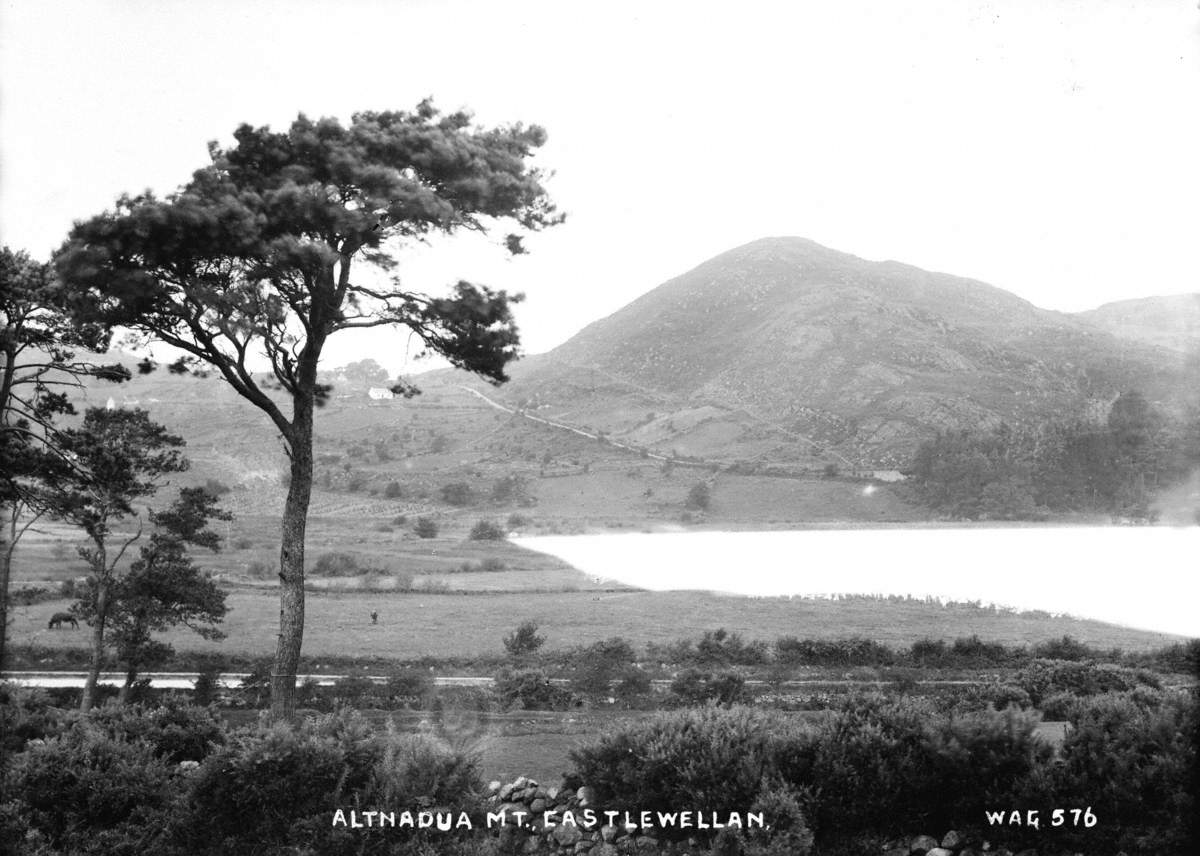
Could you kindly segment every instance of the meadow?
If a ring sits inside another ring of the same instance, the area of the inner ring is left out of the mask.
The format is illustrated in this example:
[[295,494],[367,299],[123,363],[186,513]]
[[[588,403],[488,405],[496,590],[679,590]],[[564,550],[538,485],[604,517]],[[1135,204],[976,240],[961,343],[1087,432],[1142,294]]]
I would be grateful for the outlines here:
[[[470,657],[501,654],[501,639],[526,619],[537,621],[548,650],[565,649],[621,635],[639,647],[651,642],[666,643],[722,627],[750,639],[772,640],[785,635],[816,639],[842,639],[860,635],[891,646],[906,646],[923,638],[946,639],[978,635],[982,640],[1010,644],[1031,644],[1068,635],[1092,647],[1147,651],[1180,640],[1176,637],[1037,613],[1015,613],[962,604],[944,605],[913,600],[750,598],[694,592],[593,591],[481,593],[310,592],[307,600],[304,651],[307,658],[349,655],[398,659]],[[274,591],[235,589],[229,593],[224,642],[210,642],[179,628],[160,636],[179,650],[264,655],[273,653],[279,602]],[[10,620],[12,644],[73,647],[86,645],[84,631],[47,630],[48,617],[68,604],[61,599],[17,608]],[[370,612],[379,611],[379,624],[371,624]]]

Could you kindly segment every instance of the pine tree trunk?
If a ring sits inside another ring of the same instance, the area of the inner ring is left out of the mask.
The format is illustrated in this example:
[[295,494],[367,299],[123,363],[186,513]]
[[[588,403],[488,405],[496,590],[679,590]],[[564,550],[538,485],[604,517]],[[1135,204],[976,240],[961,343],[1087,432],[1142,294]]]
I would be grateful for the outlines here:
[[290,481],[282,522],[282,538],[280,560],[280,622],[275,661],[271,682],[271,718],[276,721],[293,719],[295,714],[296,675],[302,647],[305,612],[305,542],[307,518],[311,498],[313,474],[312,444],[313,432],[313,405],[310,399],[306,407],[303,401],[297,401],[290,447]]
[[13,543],[8,540],[0,541],[0,673],[7,667],[6,655],[7,645],[7,625],[11,563],[13,548]]
[[98,677],[103,665],[104,655],[104,636],[108,599],[108,581],[100,576],[97,582],[97,593],[96,608],[92,630],[90,664],[80,704],[80,710],[86,713],[94,706],[97,694]]
[[138,674],[138,667],[132,663],[127,666],[125,680],[118,694],[118,701],[119,705],[123,706],[127,705],[133,684],[136,682]]

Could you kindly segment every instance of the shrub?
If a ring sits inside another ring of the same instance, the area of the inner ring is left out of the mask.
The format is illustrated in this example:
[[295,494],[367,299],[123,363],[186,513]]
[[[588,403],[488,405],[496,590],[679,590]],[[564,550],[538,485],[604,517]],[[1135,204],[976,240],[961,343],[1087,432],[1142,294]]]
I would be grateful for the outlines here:
[[175,839],[185,852],[241,855],[284,852],[327,853],[339,852],[394,853],[397,837],[406,834],[396,829],[386,837],[364,837],[360,833],[330,824],[331,807],[434,806],[463,810],[474,808],[478,781],[472,760],[430,737],[377,731],[356,715],[334,715],[307,721],[295,728],[262,726],[241,734],[200,766],[187,793],[188,819],[179,828]]
[[317,560],[314,570],[314,574],[326,576],[355,576],[361,573],[357,557],[352,554],[343,552],[332,552],[322,554]]
[[494,689],[502,705],[507,708],[515,707],[528,710],[565,710],[570,708],[575,700],[571,692],[553,685],[545,672],[539,669],[521,669],[515,670],[503,668],[494,677]]
[[594,643],[573,653],[572,658],[575,664],[575,672],[572,678],[572,687],[578,692],[590,694],[608,695],[614,681],[630,667],[635,657],[632,646],[625,640],[619,637],[614,637],[607,640]]
[[185,761],[200,761],[225,742],[225,729],[214,713],[203,707],[173,704],[149,708],[137,706],[98,709],[89,716],[91,725],[102,730],[112,739],[141,742],[149,746],[154,756],[173,764]]
[[473,500],[473,492],[469,484],[465,482],[455,482],[444,485],[439,492],[442,500],[448,504],[456,506],[465,506],[470,504]]
[[26,606],[59,599],[61,592],[38,586],[24,586],[20,588],[14,588],[8,595],[11,604],[17,606]]
[[502,504],[518,503],[523,505],[532,503],[528,493],[528,485],[527,480],[524,476],[517,474],[512,474],[498,479],[493,486],[491,496],[492,501],[497,504]]
[[177,782],[166,759],[155,756],[149,744],[115,739],[85,720],[44,744],[32,746],[16,758],[6,776],[4,792],[14,796],[29,832],[41,838],[56,852],[79,854],[132,854],[157,851],[154,842],[163,825],[157,815],[166,808],[177,791]]
[[703,482],[697,482],[688,492],[685,502],[685,508],[690,511],[708,511],[711,505],[711,492],[707,483]]
[[397,526],[402,526],[408,524],[408,518],[406,514],[399,514],[394,517],[392,521],[392,525]]
[[652,691],[652,682],[650,676],[639,668],[631,665],[624,668],[619,672],[617,681],[613,689],[615,697],[624,702],[630,702],[648,696]]
[[889,701],[879,697],[858,697],[847,701],[834,717],[823,723],[809,753],[802,753],[788,774],[789,781],[814,795],[807,816],[820,836],[872,831],[881,834],[904,834],[914,828],[953,829],[977,820],[982,805],[1021,805],[1029,777],[1048,762],[1051,749],[1032,736],[1037,716],[1010,710],[949,718],[938,715],[931,706],[904,699]]
[[31,740],[42,740],[61,732],[60,713],[53,704],[51,696],[43,690],[26,688],[14,684],[0,683],[0,758],[19,751]]
[[1093,650],[1068,635],[1064,635],[1061,639],[1052,640],[1035,645],[1032,652],[1034,657],[1042,659],[1079,661],[1090,659],[1094,656]]
[[469,540],[502,540],[506,537],[504,530],[494,522],[486,520],[480,520],[471,529],[469,535]]
[[[597,789],[598,802],[607,808],[676,811],[683,805],[707,812],[745,811],[765,794],[764,780],[779,779],[780,761],[792,757],[809,739],[806,728],[796,720],[776,712],[743,707],[723,709],[711,707],[653,715],[601,736],[598,740],[570,753],[581,779]],[[689,833],[681,830],[662,830],[667,836]]]
[[718,665],[757,665],[767,662],[767,644],[760,641],[746,642],[738,632],[729,633],[723,627],[715,631],[706,631],[696,647],[696,658],[699,663]]
[[[1105,830],[1105,848],[1110,852],[1188,852],[1188,823],[1196,811],[1195,794],[1190,777],[1196,763],[1196,701],[1185,695],[1172,696],[1155,708],[1148,708],[1128,695],[1108,694],[1082,699],[1073,717],[1074,727],[1060,747],[1060,765],[1054,769],[1051,788],[1055,805],[1088,805],[1101,820]],[[1081,830],[1063,835],[1073,849],[1084,847],[1095,837],[1095,830]]]
[[252,577],[259,579],[266,579],[275,576],[275,565],[262,560],[252,560],[247,566],[247,574]]
[[426,672],[415,669],[407,669],[388,678],[383,688],[383,693],[391,707],[416,708],[425,707],[435,693],[433,678]]
[[426,517],[419,517],[414,526],[414,532],[419,538],[426,539],[430,539],[437,538],[439,530],[436,522],[430,518]]
[[514,657],[526,656],[534,653],[542,647],[546,640],[537,633],[539,626],[536,621],[528,620],[521,623],[514,632],[503,638],[502,643],[507,653]]
[[747,697],[744,678],[736,673],[728,671],[714,674],[690,667],[675,677],[670,686],[670,692],[679,704],[688,705],[701,705],[711,702],[726,706],[745,701]]
[[506,524],[509,529],[515,530],[531,525],[532,521],[529,517],[518,513],[513,513],[507,517]]
[[384,490],[384,497],[390,499],[397,499],[403,497],[403,490],[400,484],[396,481],[391,481],[386,486]]
[[779,662],[790,665],[863,666],[895,665],[897,658],[893,650],[872,640],[857,637],[840,640],[801,640],[789,636],[779,638],[775,644],[776,657]]
[[1143,670],[1136,670],[1110,664],[1099,664],[1091,662],[1046,660],[1037,660],[1022,669],[1015,675],[1013,682],[1027,692],[1033,705],[1040,705],[1044,699],[1056,693],[1068,692],[1078,696],[1088,696],[1101,693],[1127,691],[1141,685],[1158,687],[1159,683],[1155,676]]

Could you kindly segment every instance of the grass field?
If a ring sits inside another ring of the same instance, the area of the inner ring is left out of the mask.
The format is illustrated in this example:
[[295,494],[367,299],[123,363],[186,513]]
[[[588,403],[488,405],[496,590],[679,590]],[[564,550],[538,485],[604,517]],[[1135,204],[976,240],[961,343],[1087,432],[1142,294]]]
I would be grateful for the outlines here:
[[[307,599],[304,650],[306,656],[469,657],[502,652],[501,639],[524,619],[538,621],[548,649],[563,649],[621,635],[637,645],[698,637],[705,631],[723,627],[752,639],[773,640],[784,634],[823,640],[862,636],[893,646],[906,646],[921,638],[947,639],[976,634],[985,640],[1014,644],[1030,644],[1069,635],[1091,646],[1140,652],[1178,641],[1176,637],[1037,613],[1013,613],[966,605],[852,598],[838,601],[780,598],[753,599],[699,592],[565,592],[478,594],[374,593],[311,593]],[[181,651],[206,651],[263,655],[274,651],[279,605],[274,591],[236,590],[230,593],[225,642],[209,642],[181,629],[160,636]],[[47,630],[48,617],[68,604],[63,600],[16,608],[9,621],[12,643],[70,647],[85,645],[84,631]],[[371,625],[370,612],[379,611],[379,624]]]

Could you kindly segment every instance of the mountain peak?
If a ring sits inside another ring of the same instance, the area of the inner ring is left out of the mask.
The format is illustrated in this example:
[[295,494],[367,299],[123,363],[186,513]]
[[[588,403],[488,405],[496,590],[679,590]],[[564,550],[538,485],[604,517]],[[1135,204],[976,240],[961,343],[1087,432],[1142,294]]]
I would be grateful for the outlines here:
[[1077,417],[1106,406],[1120,390],[1137,385],[1148,391],[1171,387],[1151,348],[1139,349],[1077,318],[1041,309],[1010,293],[978,281],[923,270],[896,262],[871,262],[794,235],[762,238],[728,250],[659,286],[539,359],[528,361],[514,373],[514,392],[568,412],[596,414],[608,431],[645,433],[648,429],[626,419],[666,410],[678,414],[666,435],[681,453],[715,443],[753,455],[790,442],[805,450],[834,450],[843,459],[893,464],[903,461],[919,441],[939,430]]

